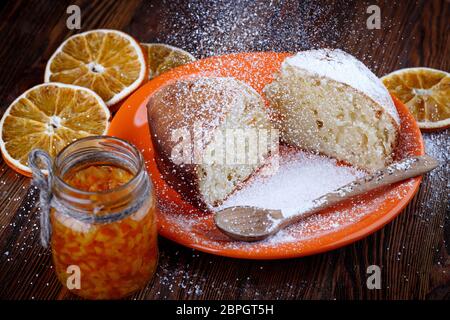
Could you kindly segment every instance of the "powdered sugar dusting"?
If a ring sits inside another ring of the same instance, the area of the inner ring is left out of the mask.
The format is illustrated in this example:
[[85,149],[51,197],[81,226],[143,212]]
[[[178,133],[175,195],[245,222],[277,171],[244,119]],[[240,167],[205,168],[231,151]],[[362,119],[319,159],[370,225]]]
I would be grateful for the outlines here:
[[[324,6],[313,0],[307,0],[296,3],[280,3],[273,1],[266,2],[245,0],[235,1],[201,1],[194,0],[181,3],[165,0],[163,9],[156,11],[151,4],[142,7],[148,14],[140,15],[152,23],[157,20],[162,30],[171,30],[171,32],[154,33],[149,30],[142,40],[172,44],[191,52],[198,58],[245,51],[283,51],[296,52],[307,49],[325,47],[340,47],[351,52],[367,64],[375,71],[382,73],[388,72],[381,61],[373,59],[374,52],[380,49],[382,54],[390,49],[383,44],[384,39],[376,32],[366,30],[365,15],[357,15],[349,19],[334,6]],[[374,197],[363,202],[356,200],[346,206],[312,216],[280,232],[273,237],[259,243],[247,243],[232,241],[218,230],[214,225],[211,214],[204,214],[194,210],[190,211],[183,207],[177,208],[174,203],[168,204],[160,197],[160,218],[164,220],[161,234],[182,243],[217,252],[227,249],[249,252],[248,257],[264,247],[274,248],[283,257],[283,244],[293,245],[300,250],[309,239],[315,239],[366,218],[376,216],[380,204],[387,205],[405,196],[404,192],[398,187],[378,192]],[[213,62],[218,64],[217,68],[210,66],[208,70],[222,70],[214,74],[205,74],[205,76],[232,76],[251,84],[259,93],[263,86],[253,85],[253,79],[258,79],[258,74],[249,74],[241,69],[241,62],[255,70],[261,70],[265,65],[258,60],[240,62],[226,67],[230,70],[223,70],[219,59]],[[390,17],[384,17],[383,27],[390,32],[399,28],[391,28]],[[365,39],[356,49],[351,39]],[[412,149],[406,146],[401,148],[402,157]],[[142,21],[136,20],[134,25],[141,30]],[[412,187],[404,184],[407,192]],[[398,59],[399,68],[404,59]],[[240,70],[238,75],[235,69]]]
[[334,50],[324,49],[312,50],[297,53],[295,56],[286,59],[282,66],[282,72],[290,68],[299,68],[315,75],[332,79],[333,80],[344,83],[362,92],[386,109],[386,110],[399,125],[400,121],[398,114],[391,98],[387,90],[379,79],[361,62],[349,54],[339,49]]
[[243,242],[230,240],[227,236],[224,235],[214,226],[211,214],[189,213],[182,213],[179,208],[173,206],[160,203],[160,209],[166,221],[166,229],[161,233],[176,234],[182,233],[188,243],[212,250],[222,250],[226,249],[244,251],[253,255],[267,248],[276,248],[280,255],[283,256],[283,249],[292,252],[292,247],[286,248],[280,245],[286,244],[293,245],[300,251],[307,241],[319,238],[326,234],[355,223],[363,219],[369,214],[373,215],[380,214],[376,212],[382,203],[389,205],[389,203],[394,203],[407,195],[415,180],[411,180],[403,185],[407,188],[395,188],[387,190],[379,190],[370,200],[366,199],[362,200],[357,198],[346,205],[337,208],[329,212],[322,214],[315,214],[279,232],[275,235],[265,240],[254,243]]
[[[175,1],[163,0],[162,13],[153,18],[159,19],[160,28],[164,30],[170,29],[170,33],[163,32],[155,34],[157,42],[173,44],[188,50],[198,57],[204,57],[225,54],[233,52],[256,51],[299,51],[313,46],[318,47],[336,45],[342,31],[342,21],[345,15],[331,6],[321,4],[314,0],[304,0],[300,2],[282,3],[276,0],[260,1],[248,0],[228,1],[224,0],[206,1],[192,0],[179,2]],[[155,9],[149,3],[147,16],[151,16]],[[286,7],[289,7],[289,14],[286,13]],[[320,20],[320,29],[316,26]]]
[[243,205],[248,205],[261,208],[276,209],[281,209],[285,217],[308,210],[313,205],[313,200],[346,184],[351,182],[364,175],[362,172],[350,167],[342,166],[337,166],[336,160],[322,156],[312,154],[293,150],[283,150],[285,154],[280,161],[280,167],[272,176],[268,177],[257,175],[242,189],[238,191],[229,198],[224,203],[219,209],[223,209],[229,207]]
[[[223,250],[229,250],[225,255],[253,258],[264,257],[264,250],[269,249],[276,253],[272,257],[287,257],[294,252],[308,252],[307,245],[313,241],[318,247],[324,236],[333,237],[343,236],[334,233],[338,230],[345,230],[350,226],[368,219],[373,221],[386,215],[386,211],[394,210],[395,205],[409,193],[410,197],[416,180],[412,179],[398,186],[386,188],[376,191],[373,196],[364,199],[356,198],[343,205],[309,217],[285,229],[268,239],[255,243],[234,241],[219,231],[214,223],[212,214],[202,213],[194,208],[190,210],[183,206],[179,206],[163,195],[159,196],[159,201],[161,225],[161,235],[167,237],[185,245],[218,254],[225,254]],[[252,61],[245,60],[249,67],[244,70],[236,68],[235,64],[227,62],[226,58],[216,58],[207,67],[208,72],[207,76],[232,76],[251,85],[260,93],[265,84],[260,82],[261,73],[254,73],[253,70],[259,70],[263,73],[277,71],[263,69],[262,57],[252,55]],[[398,160],[414,154],[419,145],[418,139],[410,132],[409,121],[402,123],[401,138],[396,152]],[[330,173],[324,180],[334,178],[335,170],[343,170],[337,163],[329,159],[321,159],[331,166]],[[293,158],[288,159],[288,154],[281,154],[280,162],[290,164]],[[357,171],[351,171],[353,175],[350,181],[343,180],[336,187],[343,185],[359,176]],[[280,194],[274,190],[270,190],[272,195],[268,196],[275,202],[275,196]],[[309,182],[322,183],[319,179],[309,178]],[[317,155],[304,154],[304,156],[316,159]],[[229,201],[240,194],[236,193]],[[332,191],[335,186],[328,186]],[[240,192],[246,192],[244,187]],[[353,231],[348,231],[350,237]],[[350,167],[346,170],[355,170]]]
[[[365,173],[354,168],[340,165],[333,159],[285,147],[280,150],[281,157],[278,170],[269,177],[262,174],[255,175],[244,188],[236,192],[220,208],[237,205],[251,205],[268,208],[279,208],[287,215],[296,213],[301,210],[307,209],[314,199],[322,195],[363,176]],[[166,221],[166,232],[172,234],[183,233],[190,238],[190,243],[195,243],[212,247],[217,246],[221,248],[237,249],[252,252],[257,252],[265,247],[275,247],[284,243],[295,243],[298,247],[302,246],[301,240],[319,237],[324,233],[344,227],[361,219],[367,214],[373,212],[386,198],[399,199],[405,196],[394,189],[368,200],[355,200],[345,206],[336,209],[326,214],[317,214],[309,217],[300,222],[281,231],[274,236],[258,243],[246,243],[231,240],[220,232],[212,222],[212,215],[206,213],[184,212],[172,204],[160,201],[159,205]]]

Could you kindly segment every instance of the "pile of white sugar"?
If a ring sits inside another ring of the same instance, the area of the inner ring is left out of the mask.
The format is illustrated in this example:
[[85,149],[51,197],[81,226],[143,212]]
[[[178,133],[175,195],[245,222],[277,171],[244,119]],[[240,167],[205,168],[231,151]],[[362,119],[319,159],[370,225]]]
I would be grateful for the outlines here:
[[363,172],[351,167],[337,165],[336,160],[322,156],[304,152],[298,150],[283,148],[280,153],[278,170],[273,170],[273,174],[269,176],[265,176],[262,171],[258,173],[248,181],[242,189],[237,191],[229,197],[219,209],[235,206],[244,205],[272,209],[281,209],[284,215],[287,216],[307,210],[312,204],[313,200],[321,196],[353,181],[363,176]]

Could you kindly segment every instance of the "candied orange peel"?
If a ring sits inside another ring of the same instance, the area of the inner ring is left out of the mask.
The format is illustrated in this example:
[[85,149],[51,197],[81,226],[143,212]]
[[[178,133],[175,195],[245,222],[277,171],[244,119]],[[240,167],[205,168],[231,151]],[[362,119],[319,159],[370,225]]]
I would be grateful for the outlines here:
[[[116,299],[121,298],[143,287],[150,280],[156,269],[158,256],[157,239],[157,230],[155,218],[155,202],[154,197],[149,197],[148,201],[138,210],[124,219],[109,223],[101,223],[95,224],[83,222],[52,209],[51,217],[52,227],[52,253],[57,274],[62,283],[66,284],[71,274],[67,272],[69,266],[78,266],[80,270],[80,287],[72,290],[76,294],[89,299]],[[82,190],[97,191],[103,191],[107,188],[120,186],[132,178],[132,174],[123,169],[110,166],[90,166],[65,177],[65,182]]]

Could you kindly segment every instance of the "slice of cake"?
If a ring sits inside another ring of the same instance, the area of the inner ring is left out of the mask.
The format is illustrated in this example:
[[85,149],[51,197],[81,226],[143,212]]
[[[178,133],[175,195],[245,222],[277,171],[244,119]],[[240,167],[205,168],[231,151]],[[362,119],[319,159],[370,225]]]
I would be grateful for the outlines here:
[[291,145],[330,156],[356,166],[370,171],[384,167],[392,161],[393,151],[397,143],[400,121],[396,109],[388,92],[379,79],[359,60],[341,50],[320,49],[301,52],[285,60],[274,81],[265,87],[264,92],[274,108],[283,141]]
[[203,209],[209,209],[220,204],[261,166],[270,153],[271,148],[264,148],[264,142],[273,130],[263,99],[256,91],[244,83],[232,78],[209,77],[177,81],[167,85],[152,95],[147,105],[149,126],[156,155],[155,156],[158,167],[164,179],[186,200]]

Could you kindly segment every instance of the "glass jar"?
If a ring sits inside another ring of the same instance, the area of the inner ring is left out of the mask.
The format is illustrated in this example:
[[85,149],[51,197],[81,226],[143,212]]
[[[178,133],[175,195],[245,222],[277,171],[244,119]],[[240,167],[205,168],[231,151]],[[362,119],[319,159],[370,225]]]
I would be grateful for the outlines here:
[[120,139],[104,136],[82,138],[64,148],[56,157],[53,164],[52,194],[53,198],[50,212],[51,230],[51,245],[54,263],[58,277],[63,285],[79,296],[91,299],[117,299],[128,295],[146,285],[155,273],[158,257],[156,216],[155,211],[156,200],[153,187],[146,171],[142,155],[135,147]]

